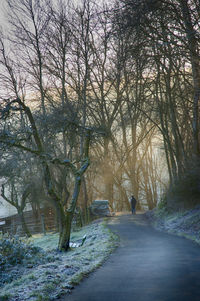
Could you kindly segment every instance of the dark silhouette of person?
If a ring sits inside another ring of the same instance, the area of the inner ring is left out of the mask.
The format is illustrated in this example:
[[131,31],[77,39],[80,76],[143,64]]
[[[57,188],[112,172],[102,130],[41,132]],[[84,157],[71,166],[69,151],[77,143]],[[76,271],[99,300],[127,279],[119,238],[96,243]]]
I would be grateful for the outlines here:
[[132,195],[130,199],[131,208],[132,214],[136,214],[136,204],[137,202],[134,196]]

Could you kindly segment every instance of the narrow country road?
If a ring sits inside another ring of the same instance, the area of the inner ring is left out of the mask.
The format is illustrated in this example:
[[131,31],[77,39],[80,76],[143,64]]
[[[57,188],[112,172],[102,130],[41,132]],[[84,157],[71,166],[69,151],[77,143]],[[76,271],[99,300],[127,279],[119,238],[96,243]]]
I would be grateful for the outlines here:
[[104,264],[87,278],[82,281],[80,285],[76,287],[72,294],[64,297],[62,301],[200,301],[200,246],[186,239],[154,230],[148,223],[143,215],[139,214],[135,216],[129,215],[124,215],[112,218],[109,223],[109,228],[120,236],[120,245]]

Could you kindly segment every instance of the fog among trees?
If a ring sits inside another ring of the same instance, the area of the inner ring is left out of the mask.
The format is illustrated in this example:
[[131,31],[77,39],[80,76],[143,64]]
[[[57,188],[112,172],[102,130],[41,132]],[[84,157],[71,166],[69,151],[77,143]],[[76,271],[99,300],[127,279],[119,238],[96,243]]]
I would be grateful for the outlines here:
[[87,222],[89,206],[94,199],[108,199],[112,211],[130,210],[129,198],[132,193],[138,201],[138,209],[153,209],[159,201],[164,201],[173,208],[195,204],[199,201],[199,170],[200,166],[199,113],[200,88],[199,31],[200,3],[196,0],[130,0],[100,2],[88,0],[75,1],[25,0],[7,0],[8,27],[0,33],[0,176],[5,180],[1,194],[23,214],[25,202],[32,203],[37,207],[45,201],[55,208],[59,224],[60,241],[59,249],[68,250],[72,220],[76,206],[82,209],[85,223]]

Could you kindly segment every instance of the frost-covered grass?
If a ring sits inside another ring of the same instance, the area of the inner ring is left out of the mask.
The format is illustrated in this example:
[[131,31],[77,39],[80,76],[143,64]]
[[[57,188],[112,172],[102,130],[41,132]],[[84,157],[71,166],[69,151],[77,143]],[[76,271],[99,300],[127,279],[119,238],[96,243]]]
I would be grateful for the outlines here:
[[173,212],[169,212],[166,208],[159,209],[157,208],[153,210],[146,213],[147,216],[155,228],[159,230],[163,230],[176,235],[185,237],[186,238],[190,239],[200,244],[200,207],[199,205],[191,209],[177,211]]
[[33,235],[33,236],[30,240],[34,245],[41,248],[46,251],[56,249],[56,248],[58,244],[58,240],[59,238],[58,233],[49,233],[45,235],[41,234],[37,234]]
[[30,265],[21,267],[21,272],[16,279],[0,288],[0,300],[23,301],[27,300],[32,301],[54,300],[63,294],[70,292],[74,285],[80,282],[83,277],[92,271],[97,267],[100,266],[117,244],[117,236],[112,233],[106,226],[105,223],[93,223],[73,233],[71,239],[73,241],[80,240],[85,235],[87,236],[84,245],[80,247],[71,249],[69,252],[65,253],[56,251],[58,239],[58,234],[48,234],[45,236],[39,235],[35,235],[32,240],[33,244],[38,247],[43,248],[43,252],[46,252],[47,256],[52,258],[45,263],[39,264],[36,266]]

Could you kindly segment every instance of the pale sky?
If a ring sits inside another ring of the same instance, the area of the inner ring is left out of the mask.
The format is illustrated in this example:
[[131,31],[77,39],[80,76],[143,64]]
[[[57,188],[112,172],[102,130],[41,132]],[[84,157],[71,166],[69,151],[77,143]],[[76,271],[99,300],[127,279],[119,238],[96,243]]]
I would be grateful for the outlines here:
[[0,19],[2,22],[3,11],[5,7],[5,0],[0,0],[0,18],[2,19]]
[[0,0],[0,25],[2,26],[6,23],[5,8],[5,1],[7,0]]

